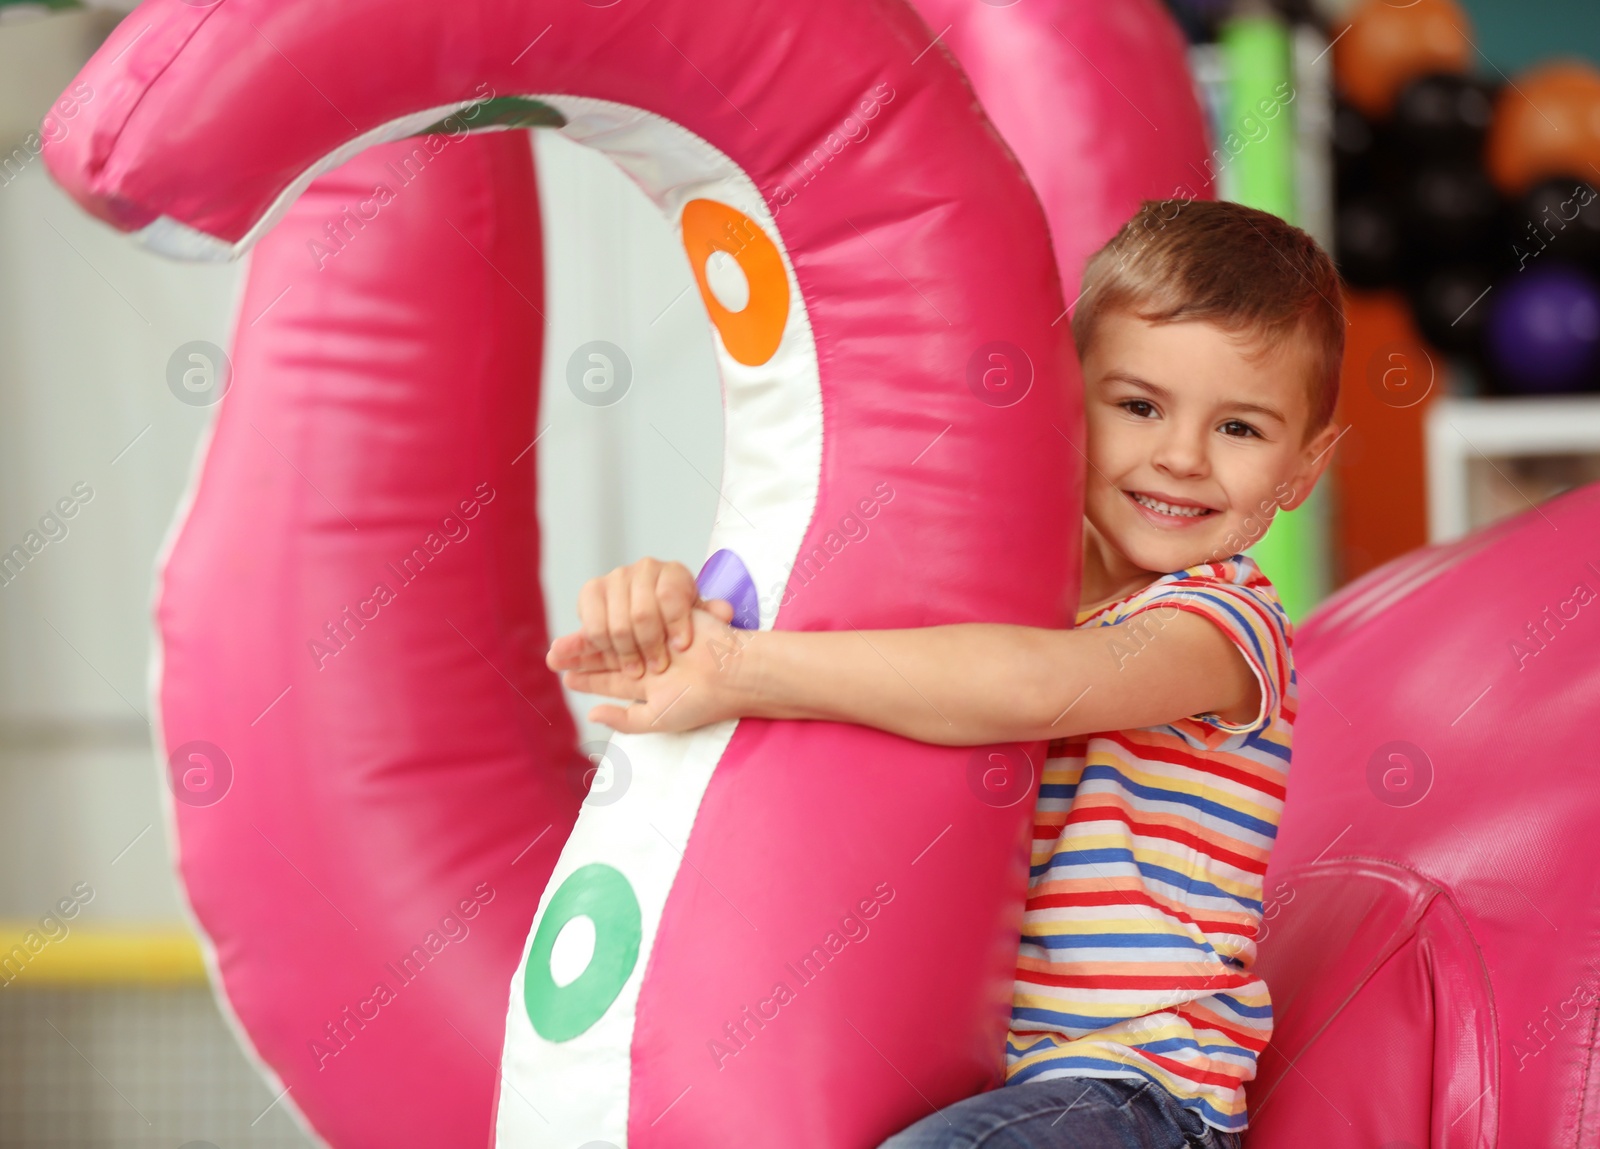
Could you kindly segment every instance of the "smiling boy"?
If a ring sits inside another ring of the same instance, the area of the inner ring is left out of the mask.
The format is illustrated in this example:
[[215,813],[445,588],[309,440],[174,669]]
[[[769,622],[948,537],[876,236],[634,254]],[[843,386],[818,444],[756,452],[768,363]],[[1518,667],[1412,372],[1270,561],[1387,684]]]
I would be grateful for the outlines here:
[[548,660],[573,689],[632,701],[627,707],[597,705],[590,717],[622,731],[681,730],[736,717],[851,722],[944,746],[1047,741],[1006,1056],[1008,1085],[956,1103],[889,1139],[883,1149],[1236,1146],[1247,1121],[1244,1086],[1272,1032],[1268,987],[1252,973],[1265,870],[1281,813],[1297,702],[1291,628],[1271,584],[1241,550],[1261,536],[1275,513],[1303,503],[1329,460],[1345,325],[1338,272],[1311,237],[1273,216],[1232,203],[1148,203],[1089,264],[1072,328],[1084,366],[1087,462],[1081,602],[1074,630],[977,623],[880,632],[732,632],[728,603],[700,601],[688,569],[647,559],[590,582],[580,597],[581,631],[555,641]]

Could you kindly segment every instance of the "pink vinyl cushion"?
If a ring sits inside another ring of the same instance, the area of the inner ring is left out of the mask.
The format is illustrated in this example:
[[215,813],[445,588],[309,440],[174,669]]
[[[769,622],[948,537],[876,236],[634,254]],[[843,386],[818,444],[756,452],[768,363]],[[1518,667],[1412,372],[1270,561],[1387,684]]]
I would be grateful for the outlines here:
[[[531,430],[538,396],[527,364],[539,362],[543,279],[531,150],[526,134],[498,134],[453,142],[409,185],[394,174],[409,145],[380,145],[319,179],[254,251],[231,350],[233,367],[192,501],[161,576],[158,614],[161,642],[160,708],[165,752],[207,741],[232,762],[232,789],[203,806],[175,784],[174,814],[180,873],[197,921],[213,948],[216,983],[281,1091],[333,1145],[482,1144],[487,1135],[508,983],[541,892],[579,808],[584,761],[559,687],[542,663],[548,643],[541,595]],[[348,206],[370,216],[334,250],[325,226]],[[380,183],[395,194],[381,207],[371,197]]]
[[1044,0],[999,4],[977,0],[916,0],[916,7],[960,63],[979,98],[1036,189],[1049,219],[1055,253],[1069,304],[1080,296],[1084,264],[1135,212],[1142,201],[1152,199],[1214,199],[1213,166],[1204,119],[1188,67],[1186,39],[1161,0],[1117,0],[1113,3]]
[[1251,1090],[1251,1149],[1316,1145],[1337,1149],[1465,1149],[1500,1145],[1585,1148],[1600,1144],[1600,1068],[1594,1034],[1600,1017],[1600,950],[1595,943],[1600,801],[1590,744],[1600,712],[1600,662],[1594,655],[1600,596],[1600,484],[1571,493],[1458,542],[1408,554],[1345,588],[1304,623],[1295,648],[1303,689],[1285,819],[1268,876],[1260,964],[1277,1009],[1277,1031]]

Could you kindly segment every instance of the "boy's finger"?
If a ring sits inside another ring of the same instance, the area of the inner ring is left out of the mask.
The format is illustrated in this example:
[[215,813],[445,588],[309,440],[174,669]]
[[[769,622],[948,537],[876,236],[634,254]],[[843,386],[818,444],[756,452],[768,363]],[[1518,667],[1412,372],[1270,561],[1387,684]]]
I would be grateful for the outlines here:
[[561,639],[559,638],[552,642],[547,651],[545,662],[548,669],[559,671],[567,668],[567,662],[572,656],[570,652],[563,650]]
[[615,673],[620,671],[620,665],[615,656],[596,652],[590,652],[583,655],[572,663],[559,668],[559,670],[581,672],[604,672]]
[[586,654],[590,653],[593,649],[585,636],[579,632],[558,637],[552,642],[546,658],[546,665],[553,670],[560,670],[577,668]]
[[605,725],[615,730],[622,731],[627,722],[627,709],[613,705],[601,704],[592,708],[588,715],[589,720]]
[[692,640],[692,611],[698,599],[698,590],[693,573],[680,563],[672,563],[663,568],[657,582],[657,597],[661,605],[662,616],[674,648],[680,650],[687,649]]
[[620,672],[621,668],[620,662],[615,655],[602,652],[592,652],[585,655],[580,666],[575,669],[587,671],[597,671]]
[[643,702],[636,702],[626,707],[604,704],[593,707],[589,714],[590,720],[601,723],[621,733],[647,733],[654,730],[648,704]]
[[591,671],[620,669],[620,664],[614,655],[597,649],[584,634],[577,632],[556,638],[546,656],[546,665],[554,671],[579,670]]
[[606,605],[606,585],[603,579],[589,579],[581,588],[579,598],[579,609],[580,627],[587,641],[594,649],[608,653],[613,653],[610,637]]
[[699,604],[701,608],[707,611],[726,624],[731,622],[735,613],[733,605],[726,600],[716,599],[712,600],[704,600]]
[[652,574],[634,580],[631,589],[631,613],[635,638],[643,661],[652,670],[658,673],[665,670],[668,663],[666,647],[667,633],[658,596],[659,576]]
[[607,622],[611,648],[619,658],[623,672],[637,677],[642,675],[644,669],[634,637],[630,571],[620,568],[607,575],[605,581]]
[[638,692],[637,687],[638,680],[622,672],[611,670],[568,670],[563,675],[563,682],[569,689],[581,693],[595,694],[619,699],[636,700]]

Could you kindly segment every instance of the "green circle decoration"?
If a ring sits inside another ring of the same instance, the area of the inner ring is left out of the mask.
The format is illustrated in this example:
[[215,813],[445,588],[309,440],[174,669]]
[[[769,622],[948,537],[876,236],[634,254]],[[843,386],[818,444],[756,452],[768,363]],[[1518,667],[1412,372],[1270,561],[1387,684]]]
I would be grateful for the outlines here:
[[[536,930],[525,968],[524,1000],[527,1012],[536,1034],[550,1042],[564,1042],[579,1036],[600,1019],[616,998],[636,965],[641,941],[641,910],[630,882],[619,870],[599,862],[576,869],[555,892]],[[555,940],[567,923],[577,917],[590,917],[595,929],[594,952],[585,970],[565,987],[554,984],[550,962]]]

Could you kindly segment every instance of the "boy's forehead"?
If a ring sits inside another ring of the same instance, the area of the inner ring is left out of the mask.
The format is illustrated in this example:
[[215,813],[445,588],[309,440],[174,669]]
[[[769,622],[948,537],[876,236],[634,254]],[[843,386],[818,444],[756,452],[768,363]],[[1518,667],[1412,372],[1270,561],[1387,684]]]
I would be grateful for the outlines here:
[[1308,388],[1314,353],[1309,339],[1298,331],[1278,340],[1250,330],[1231,330],[1203,319],[1155,323],[1125,311],[1103,316],[1084,360],[1087,383],[1124,384],[1143,390],[1168,393],[1177,398],[1201,394],[1211,401],[1265,404],[1277,408],[1290,420],[1309,407]]

